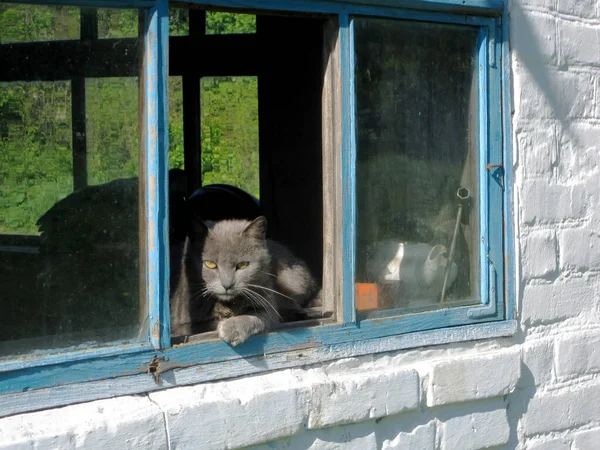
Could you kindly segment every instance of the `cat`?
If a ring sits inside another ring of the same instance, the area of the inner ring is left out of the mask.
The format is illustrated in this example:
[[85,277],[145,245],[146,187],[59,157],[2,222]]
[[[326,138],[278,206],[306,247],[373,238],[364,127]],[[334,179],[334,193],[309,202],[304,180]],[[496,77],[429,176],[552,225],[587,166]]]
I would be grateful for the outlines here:
[[208,222],[195,218],[185,243],[182,261],[182,270],[178,285],[171,300],[172,311],[171,328],[172,335],[177,336],[187,335],[216,329],[220,338],[233,346],[243,343],[251,336],[268,331],[280,323],[303,318],[301,308],[320,305],[320,285],[312,275],[307,265],[282,244],[266,238],[267,221],[263,215],[253,220],[227,220]]

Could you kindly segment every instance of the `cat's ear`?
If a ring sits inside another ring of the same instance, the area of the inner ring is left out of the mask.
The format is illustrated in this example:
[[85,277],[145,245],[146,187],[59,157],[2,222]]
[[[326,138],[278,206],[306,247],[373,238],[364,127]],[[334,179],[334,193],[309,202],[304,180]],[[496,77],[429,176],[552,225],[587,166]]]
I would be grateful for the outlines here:
[[264,240],[266,236],[267,221],[264,216],[260,216],[250,222],[243,232],[245,235],[250,236],[256,239]]

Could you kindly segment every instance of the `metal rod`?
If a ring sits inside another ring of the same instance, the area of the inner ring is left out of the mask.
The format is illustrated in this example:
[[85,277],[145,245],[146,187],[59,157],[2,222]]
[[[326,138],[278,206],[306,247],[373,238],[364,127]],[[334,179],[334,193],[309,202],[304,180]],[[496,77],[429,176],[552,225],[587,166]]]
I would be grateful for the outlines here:
[[448,281],[453,261],[457,238],[459,230],[464,206],[470,197],[470,192],[467,188],[461,187],[457,190],[457,196],[459,200],[456,220],[449,253],[444,278],[440,302],[441,306],[443,306],[448,286]]

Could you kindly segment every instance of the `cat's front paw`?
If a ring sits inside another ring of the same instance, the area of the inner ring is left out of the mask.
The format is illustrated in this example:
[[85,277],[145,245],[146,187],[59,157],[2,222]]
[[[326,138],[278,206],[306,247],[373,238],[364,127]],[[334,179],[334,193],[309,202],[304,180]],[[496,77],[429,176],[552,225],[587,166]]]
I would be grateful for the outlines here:
[[220,321],[217,328],[219,338],[233,346],[241,344],[244,342],[253,334],[251,325],[248,321],[246,317],[233,317]]

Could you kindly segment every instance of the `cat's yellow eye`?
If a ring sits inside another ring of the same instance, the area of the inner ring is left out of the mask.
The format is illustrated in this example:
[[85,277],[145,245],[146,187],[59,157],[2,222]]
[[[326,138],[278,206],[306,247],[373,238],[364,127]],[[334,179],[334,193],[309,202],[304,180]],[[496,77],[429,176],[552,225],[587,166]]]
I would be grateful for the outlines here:
[[248,267],[249,263],[248,261],[245,261],[238,263],[236,267],[239,270],[244,269]]
[[205,266],[209,269],[213,269],[217,268],[217,264],[214,262],[209,260],[205,260],[204,263]]

